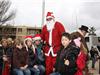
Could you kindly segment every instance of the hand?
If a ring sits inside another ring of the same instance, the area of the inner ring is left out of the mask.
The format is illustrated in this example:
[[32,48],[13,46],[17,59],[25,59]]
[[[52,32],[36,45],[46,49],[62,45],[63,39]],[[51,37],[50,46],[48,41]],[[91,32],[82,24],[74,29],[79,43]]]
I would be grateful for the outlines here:
[[3,61],[8,61],[7,57],[5,56],[3,56]]
[[53,72],[55,72],[55,68],[53,68]]
[[64,64],[67,65],[69,65],[69,60],[65,60]]
[[29,65],[25,65],[24,68],[26,69],[28,66]]
[[38,66],[36,65],[32,66],[37,69],[38,69]]
[[24,67],[20,67],[20,69],[24,70],[25,68]]

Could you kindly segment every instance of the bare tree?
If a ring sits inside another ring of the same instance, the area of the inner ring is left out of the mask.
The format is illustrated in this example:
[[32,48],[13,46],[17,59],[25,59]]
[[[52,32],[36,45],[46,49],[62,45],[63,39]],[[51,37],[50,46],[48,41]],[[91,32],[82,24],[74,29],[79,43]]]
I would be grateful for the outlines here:
[[[4,25],[6,22],[11,20],[14,19],[16,13],[15,13],[15,11],[12,11],[8,13],[8,11],[11,5],[11,1],[10,0],[0,0],[0,26]],[[8,14],[7,13],[8,13]]]

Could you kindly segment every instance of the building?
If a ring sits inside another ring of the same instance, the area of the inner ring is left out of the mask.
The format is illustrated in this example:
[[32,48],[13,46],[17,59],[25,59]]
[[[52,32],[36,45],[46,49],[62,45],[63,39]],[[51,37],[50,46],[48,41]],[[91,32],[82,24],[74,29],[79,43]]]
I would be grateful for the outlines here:
[[90,35],[84,39],[86,40],[89,50],[90,50],[92,46],[100,46],[100,37],[95,35]]
[[0,40],[3,38],[8,38],[9,37],[13,39],[18,38],[23,39],[24,36],[28,35],[32,35],[37,34],[41,32],[41,28],[39,27],[35,27],[21,26],[4,26],[0,27]]

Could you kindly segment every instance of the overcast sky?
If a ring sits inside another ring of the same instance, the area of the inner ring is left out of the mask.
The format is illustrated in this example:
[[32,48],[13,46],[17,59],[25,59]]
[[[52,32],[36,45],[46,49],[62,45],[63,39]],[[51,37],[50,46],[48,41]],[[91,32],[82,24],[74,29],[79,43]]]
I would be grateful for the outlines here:
[[[56,20],[60,21],[64,26],[66,30],[68,30],[70,32],[77,30],[81,25],[85,25],[91,27],[89,26],[94,26],[97,30],[96,32],[99,36],[100,34],[100,0],[45,0],[45,16],[47,12],[47,11],[51,11],[53,12],[55,17],[56,17]],[[13,21],[14,24],[17,25],[25,25],[34,26],[41,27],[42,25],[41,26],[42,20],[42,4],[43,0],[11,0],[12,2],[11,10],[12,9],[16,9],[17,12],[16,17]]]

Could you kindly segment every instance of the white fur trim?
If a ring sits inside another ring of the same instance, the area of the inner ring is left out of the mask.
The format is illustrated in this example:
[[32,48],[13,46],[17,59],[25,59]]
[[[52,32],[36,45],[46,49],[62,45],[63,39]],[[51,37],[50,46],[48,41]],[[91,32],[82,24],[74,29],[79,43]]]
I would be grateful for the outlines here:
[[52,56],[55,57],[58,55],[56,54],[54,54],[53,49],[51,46],[48,52],[49,53],[45,53],[46,56],[49,56],[50,54],[51,51]]
[[41,37],[37,37],[33,38],[33,41],[37,40],[41,40]]
[[26,38],[24,41],[24,45],[25,45],[27,52],[28,50],[26,43],[27,39],[28,40],[32,41],[32,39],[30,38]]
[[[44,54],[47,56],[51,55],[50,54],[51,51],[51,54],[54,58],[55,56],[56,58],[57,54],[54,54],[53,49],[53,47],[50,47],[49,51],[47,51],[49,52]],[[52,45],[52,30],[50,30],[49,35],[49,45],[53,46]]]
[[23,41],[29,40],[33,41],[32,40],[31,38],[27,38]]
[[51,16],[47,16],[46,19],[51,18],[53,19],[55,17]]

